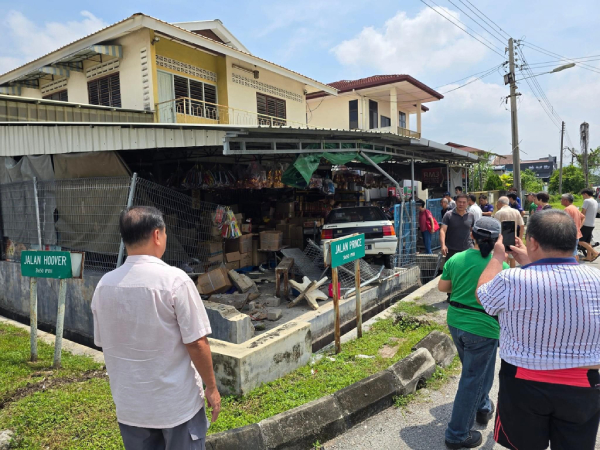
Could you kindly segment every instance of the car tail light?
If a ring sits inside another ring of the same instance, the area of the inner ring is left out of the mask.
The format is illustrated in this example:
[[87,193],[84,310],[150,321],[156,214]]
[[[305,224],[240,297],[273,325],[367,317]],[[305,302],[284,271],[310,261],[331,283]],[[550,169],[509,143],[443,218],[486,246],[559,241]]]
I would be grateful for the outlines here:
[[333,230],[329,229],[323,229],[321,235],[321,239],[333,239]]
[[396,235],[393,226],[387,225],[385,226],[383,226],[383,235],[386,236],[394,236]]

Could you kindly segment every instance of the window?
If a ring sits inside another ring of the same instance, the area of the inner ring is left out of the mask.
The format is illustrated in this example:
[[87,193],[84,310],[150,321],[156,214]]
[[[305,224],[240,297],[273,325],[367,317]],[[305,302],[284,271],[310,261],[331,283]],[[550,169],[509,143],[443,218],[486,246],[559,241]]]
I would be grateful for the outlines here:
[[180,76],[174,76],[174,93],[176,101],[176,109],[178,113],[201,117],[206,117],[217,121],[217,95],[216,86]]
[[378,123],[378,105],[377,101],[369,100],[369,127],[370,129],[374,129],[379,128]]
[[403,112],[399,112],[399,127],[402,128],[406,129],[406,114]]
[[391,120],[390,118],[385,116],[381,116],[381,126],[382,128],[387,127],[391,127]]
[[58,91],[51,94],[50,94],[43,96],[43,99],[47,100],[51,100],[67,102],[68,100],[68,94],[66,89],[64,90]]
[[[280,126],[286,124],[286,104],[285,100],[269,96],[257,92],[257,111],[259,115],[259,125],[273,125]],[[283,120],[275,120],[271,118],[285,119]]]
[[358,100],[350,100],[349,103],[349,129],[357,129],[359,128],[358,121]]
[[120,86],[119,71],[108,76],[95,79],[88,82],[88,93],[89,103],[93,105],[97,105],[117,107],[121,107],[121,99]]

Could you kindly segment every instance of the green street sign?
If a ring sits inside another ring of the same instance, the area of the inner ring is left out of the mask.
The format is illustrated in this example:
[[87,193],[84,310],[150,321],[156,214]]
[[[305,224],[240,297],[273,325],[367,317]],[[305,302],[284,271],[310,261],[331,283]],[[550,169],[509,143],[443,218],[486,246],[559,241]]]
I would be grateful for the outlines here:
[[351,236],[335,240],[330,242],[331,250],[330,248],[331,256],[331,267],[334,268],[350,262],[365,256],[365,241],[364,234],[360,234],[358,235]]
[[23,251],[21,254],[21,274],[25,277],[64,279],[73,278],[73,271],[71,261],[71,255],[69,252],[57,251]]

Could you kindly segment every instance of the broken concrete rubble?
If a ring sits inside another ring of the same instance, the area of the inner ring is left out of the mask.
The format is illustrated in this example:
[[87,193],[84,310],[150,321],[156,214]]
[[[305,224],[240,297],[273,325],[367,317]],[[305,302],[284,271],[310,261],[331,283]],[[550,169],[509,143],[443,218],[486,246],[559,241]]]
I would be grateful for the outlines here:
[[280,309],[272,309],[268,311],[267,316],[267,320],[271,321],[275,321],[280,319],[282,316],[282,310]]

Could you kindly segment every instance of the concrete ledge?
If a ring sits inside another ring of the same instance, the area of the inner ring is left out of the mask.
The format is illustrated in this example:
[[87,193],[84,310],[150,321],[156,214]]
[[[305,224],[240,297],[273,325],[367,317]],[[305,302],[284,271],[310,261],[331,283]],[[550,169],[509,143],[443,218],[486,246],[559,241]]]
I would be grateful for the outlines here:
[[394,374],[390,370],[385,370],[366,378],[338,391],[334,395],[344,412],[347,424],[349,428],[363,421],[367,418],[387,408],[393,404],[394,398],[398,393],[399,384]]
[[451,338],[446,334],[436,330],[430,333],[412,348],[413,351],[423,348],[427,349],[431,353],[437,364],[444,368],[449,366],[452,362],[457,352],[456,348]]
[[334,396],[330,395],[261,421],[259,426],[263,434],[266,449],[290,449],[305,450],[311,447],[316,440],[329,440],[347,430],[342,410]]
[[414,393],[420,384],[424,383],[435,371],[436,364],[434,359],[427,349],[421,348],[410,355],[391,366],[390,369],[395,375],[399,381],[399,393],[402,395],[408,395]]
[[249,316],[239,312],[232,306],[207,301],[203,301],[211,326],[212,331],[211,338],[237,344],[242,343],[250,339],[254,336],[254,327]]
[[[243,448],[251,448],[255,450],[272,450],[285,449],[302,450],[309,449],[318,440],[322,442],[329,440],[392,405],[396,395],[407,395],[412,393],[434,373],[436,366],[435,360],[426,348],[421,348],[389,368],[357,382],[335,393],[264,420],[259,423],[238,429],[211,435],[207,440],[207,450],[235,450]],[[257,428],[262,437],[257,436]]]

